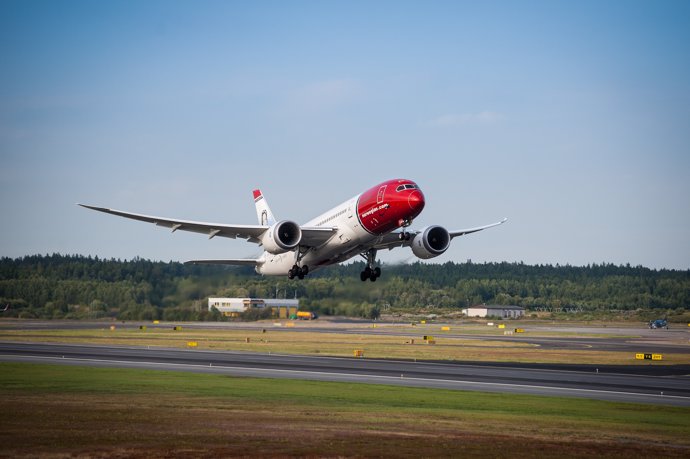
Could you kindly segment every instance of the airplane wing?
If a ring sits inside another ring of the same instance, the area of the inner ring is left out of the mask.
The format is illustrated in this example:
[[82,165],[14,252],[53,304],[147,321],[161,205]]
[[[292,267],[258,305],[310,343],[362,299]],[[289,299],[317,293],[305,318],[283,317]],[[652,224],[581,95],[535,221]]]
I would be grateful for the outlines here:
[[[194,232],[207,235],[209,239],[218,236],[232,238],[242,238],[254,243],[261,243],[260,237],[270,227],[262,225],[233,225],[172,219],[163,217],[152,216],[121,211],[107,208],[81,204],[77,204],[82,207],[127,218],[150,223],[160,226],[170,228],[174,232],[178,230]],[[337,230],[333,227],[302,227],[302,241],[300,245],[307,247],[316,247],[327,241]]]
[[[376,249],[387,249],[391,250],[397,247],[409,247],[417,234],[421,234],[421,231],[413,231],[409,232],[411,236],[408,240],[400,241],[400,231],[389,233],[382,236],[379,239],[373,247]],[[478,227],[466,229],[449,231],[449,233],[451,240],[456,237],[466,235],[496,226],[500,225],[506,222],[508,218],[504,218],[502,221]]]
[[449,231],[452,240],[455,237],[461,236],[480,231],[489,228],[500,225],[506,222],[509,219],[505,218],[499,222],[494,223],[487,225],[482,226],[468,229],[452,231]]
[[400,232],[394,232],[385,234],[379,237],[375,244],[374,244],[373,248],[379,250],[386,249],[391,250],[398,247],[410,246],[415,236],[420,231],[415,231],[413,232],[409,232],[411,236],[409,240],[400,240]]
[[102,212],[136,220],[152,223],[159,226],[171,228],[173,232],[180,230],[206,234],[210,238],[217,236],[233,238],[239,237],[256,243],[260,242],[259,238],[268,228],[267,226],[257,225],[232,225],[171,219],[162,217],[152,216],[126,212],[112,209],[81,204],[77,204],[83,207]]
[[318,247],[326,242],[336,233],[337,229],[336,227],[307,227],[301,226],[302,236],[300,245],[304,247]]

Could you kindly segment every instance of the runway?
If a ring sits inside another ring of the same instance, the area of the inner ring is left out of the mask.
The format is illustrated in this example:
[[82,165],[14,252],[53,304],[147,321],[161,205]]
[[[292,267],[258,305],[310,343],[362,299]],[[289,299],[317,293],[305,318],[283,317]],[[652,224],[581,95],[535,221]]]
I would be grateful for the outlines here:
[[159,348],[31,343],[0,342],[0,361],[12,361],[181,371],[251,377],[282,378],[392,385],[460,390],[586,398],[602,400],[677,406],[690,406],[690,370],[687,366],[653,367],[659,370],[649,375],[650,367],[641,366],[586,366],[519,364],[422,362],[267,354],[225,351],[221,352]]

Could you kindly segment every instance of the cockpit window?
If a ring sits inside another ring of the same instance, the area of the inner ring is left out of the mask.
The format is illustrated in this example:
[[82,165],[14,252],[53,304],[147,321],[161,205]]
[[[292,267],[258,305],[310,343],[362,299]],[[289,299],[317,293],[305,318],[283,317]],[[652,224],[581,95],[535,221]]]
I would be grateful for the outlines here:
[[396,192],[399,192],[404,190],[405,189],[405,185],[400,185],[396,188]]
[[412,184],[406,184],[405,187],[407,189],[416,189],[417,187],[416,185]]
[[403,185],[399,185],[396,189],[396,192],[398,192],[402,191],[406,189],[417,189],[418,187],[417,185],[413,184],[401,184]]

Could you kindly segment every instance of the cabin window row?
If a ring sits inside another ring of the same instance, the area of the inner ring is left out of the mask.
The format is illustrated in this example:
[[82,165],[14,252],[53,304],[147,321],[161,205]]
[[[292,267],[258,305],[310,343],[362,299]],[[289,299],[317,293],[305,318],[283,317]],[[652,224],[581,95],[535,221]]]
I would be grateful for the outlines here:
[[343,210],[335,214],[320,222],[319,223],[317,226],[321,226],[332,220],[337,217],[342,215],[345,214],[346,210],[346,209]]

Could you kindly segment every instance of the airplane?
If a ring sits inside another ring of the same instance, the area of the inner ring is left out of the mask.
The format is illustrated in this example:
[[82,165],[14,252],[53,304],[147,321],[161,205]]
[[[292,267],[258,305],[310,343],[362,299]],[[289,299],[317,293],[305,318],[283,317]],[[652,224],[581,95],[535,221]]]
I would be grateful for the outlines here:
[[450,231],[439,225],[431,225],[417,231],[407,231],[409,227],[425,206],[425,198],[419,186],[414,182],[406,179],[392,179],[379,184],[334,207],[303,225],[290,220],[277,221],[262,192],[257,188],[253,193],[259,225],[239,225],[181,220],[139,214],[83,204],[77,205],[90,209],[131,219],[142,221],[169,228],[174,232],[180,230],[206,234],[210,239],[216,237],[241,238],[263,247],[264,253],[256,259],[209,259],[187,261],[193,264],[218,264],[252,266],[259,275],[287,275],[289,279],[303,279],[308,273],[325,266],[343,262],[359,254],[366,260],[366,266],[359,276],[362,281],[376,281],[381,275],[381,268],[375,264],[378,250],[400,247],[410,247],[414,255],[421,259],[428,259],[441,255],[448,249],[453,238],[476,232],[505,223],[507,218],[499,222],[473,228]]

